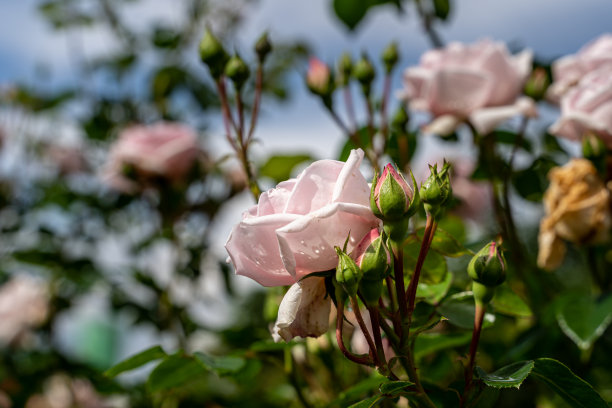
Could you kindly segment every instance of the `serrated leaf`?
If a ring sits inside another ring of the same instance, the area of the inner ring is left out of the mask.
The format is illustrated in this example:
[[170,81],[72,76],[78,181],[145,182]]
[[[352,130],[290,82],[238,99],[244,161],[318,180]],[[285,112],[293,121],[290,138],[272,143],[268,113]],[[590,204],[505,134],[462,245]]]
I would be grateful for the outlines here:
[[435,304],[439,303],[444,297],[448,292],[451,286],[453,278],[453,274],[450,272],[448,272],[444,280],[439,283],[435,283],[419,282],[417,288],[417,294],[416,294],[418,298],[424,298],[428,303]]
[[534,366],[534,361],[530,360],[528,361],[517,362],[499,369],[492,373],[488,374],[478,367],[476,371],[480,379],[488,386],[496,388],[508,388],[512,387],[519,388],[522,383],[530,374]]
[[351,405],[350,404],[349,408],[371,408],[376,406],[382,401],[382,397],[380,396],[374,396],[367,399]]
[[548,385],[571,406],[577,408],[609,408],[608,404],[595,390],[591,385],[573,373],[570,369],[560,362],[556,360],[547,358],[540,358],[535,360],[535,364],[532,373],[535,377],[543,381]]
[[511,288],[504,284],[496,288],[494,296],[492,300],[492,304],[496,312],[512,316],[523,317],[531,317],[533,314],[529,307],[517,294],[513,292]]
[[246,362],[244,358],[236,356],[213,356],[197,352],[193,355],[203,366],[219,375],[227,375],[235,373],[241,370],[245,366]]
[[167,355],[160,346],[154,346],[130,357],[117,364],[104,372],[105,376],[112,378],[124,372],[138,368],[152,361],[166,357]]
[[[445,256],[454,257],[459,257],[465,255],[473,255],[473,252],[466,248],[450,234],[440,228],[437,228],[434,235],[430,249],[435,251]],[[422,243],[424,232],[424,228],[421,228],[415,232],[418,240]]]
[[[471,291],[456,293],[437,307],[437,311],[443,316],[447,318],[450,323],[462,328],[471,330],[473,327],[475,309],[473,295]],[[483,327],[489,327],[495,322],[495,316],[490,313],[485,313]]]
[[147,387],[150,392],[154,392],[163,391],[186,385],[195,380],[205,375],[207,371],[201,364],[194,359],[186,356],[172,355],[167,358],[158,365],[151,373],[147,382]]
[[571,294],[560,301],[560,305],[557,315],[557,321],[564,334],[577,344],[580,349],[585,350],[589,349],[593,344],[605,331],[612,321],[612,295],[598,302],[586,295]]
[[450,333],[446,334],[438,333],[424,333],[419,335],[416,339],[414,345],[414,358],[417,360],[425,356],[436,352],[442,350],[455,347],[462,346],[470,342],[472,334],[469,332],[465,332],[461,333]]
[[289,179],[294,168],[298,165],[312,160],[312,156],[305,154],[298,154],[296,155],[276,155],[269,157],[267,161],[259,168],[259,175],[262,176],[272,178],[277,183]]
[[393,397],[398,395],[402,393],[408,392],[410,391],[405,389],[414,385],[414,383],[407,381],[392,381],[381,384],[379,391],[383,394]]

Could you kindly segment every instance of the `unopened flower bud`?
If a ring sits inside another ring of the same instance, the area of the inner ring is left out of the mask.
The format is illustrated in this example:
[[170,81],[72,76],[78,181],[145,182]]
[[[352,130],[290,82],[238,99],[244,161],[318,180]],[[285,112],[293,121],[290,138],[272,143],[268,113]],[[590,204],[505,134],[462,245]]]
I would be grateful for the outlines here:
[[359,283],[361,279],[361,271],[353,259],[338,247],[334,247],[338,255],[338,264],[336,270],[336,280],[342,287],[349,296],[355,296],[357,292]]
[[267,56],[272,50],[272,46],[269,40],[268,32],[264,32],[259,38],[255,44],[255,51],[261,64],[263,64]]
[[352,256],[356,263],[361,269],[363,280],[382,280],[388,275],[391,258],[390,253],[384,243],[383,238],[377,229],[372,229],[361,241],[353,251]]
[[382,54],[382,60],[385,67],[385,70],[388,75],[391,72],[399,60],[398,47],[396,42],[392,42],[392,43],[388,45],[385,49]]
[[306,77],[306,83],[310,91],[315,94],[325,98],[330,97],[334,89],[333,77],[329,67],[324,63],[315,57],[311,57],[309,61],[309,66]]
[[468,274],[475,282],[488,287],[494,287],[499,285],[504,282],[506,274],[506,264],[504,256],[496,242],[491,242],[483,248],[473,257],[468,266]]
[[537,101],[542,100],[546,94],[547,89],[550,84],[550,79],[548,74],[544,68],[538,67],[533,70],[525,85],[524,91],[526,95],[532,98]]
[[403,131],[405,131],[409,121],[409,114],[404,104],[400,104],[392,118],[391,124],[393,128]]
[[420,192],[421,199],[425,205],[425,210],[433,216],[437,215],[444,204],[448,202],[451,195],[450,177],[449,172],[451,163],[445,162],[442,169],[439,173],[437,169],[437,164],[430,166],[430,175],[421,187]]
[[250,72],[248,67],[244,61],[236,54],[230,58],[225,67],[225,74],[235,85],[236,89],[240,90],[249,77]]
[[375,280],[370,280],[362,279],[359,284],[359,290],[361,297],[365,304],[369,307],[373,307],[377,305],[383,289],[383,279]]
[[403,176],[395,169],[394,165],[389,163],[385,167],[381,176],[376,175],[373,182],[370,197],[371,208],[376,216],[386,221],[399,221],[414,214],[418,208],[419,202],[419,194],[416,190],[416,182],[412,176],[415,191],[407,183]]
[[593,133],[589,132],[583,136],[582,143],[582,149],[583,157],[591,161],[600,174],[605,175],[607,164],[607,150],[606,146],[600,137]]
[[353,75],[356,80],[361,84],[364,94],[369,95],[372,81],[374,80],[375,76],[375,70],[372,64],[366,55],[363,55],[361,59],[354,65],[353,70]]
[[347,53],[343,53],[338,62],[338,70],[339,78],[338,83],[342,86],[347,86],[350,80],[352,72],[353,66],[351,56]]
[[214,79],[218,79],[224,72],[226,62],[228,61],[229,57],[219,40],[213,35],[211,31],[207,28],[203,38],[202,39],[199,46],[201,60],[208,66],[212,76]]

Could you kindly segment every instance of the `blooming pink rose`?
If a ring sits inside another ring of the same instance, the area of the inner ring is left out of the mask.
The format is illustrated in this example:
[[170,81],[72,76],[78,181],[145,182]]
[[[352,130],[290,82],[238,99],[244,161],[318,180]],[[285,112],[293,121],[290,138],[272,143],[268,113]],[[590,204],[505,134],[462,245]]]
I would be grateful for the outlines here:
[[553,134],[573,140],[579,141],[586,132],[592,132],[600,136],[608,148],[612,148],[612,66],[592,72],[584,77],[578,84],[564,95],[561,100],[561,117],[548,130]]
[[411,108],[431,112],[436,118],[426,130],[433,133],[451,134],[462,121],[468,119],[482,133],[488,133],[502,122],[518,114],[535,116],[535,103],[529,98],[520,96],[524,84],[531,70],[532,52],[524,51],[514,56],[510,55],[504,43],[482,40],[474,44],[468,45],[453,42],[443,49],[430,50],[422,56],[419,66],[408,68],[404,74],[405,89],[399,95],[408,100]]
[[315,161],[296,178],[280,183],[277,187],[262,194],[257,205],[245,212],[242,221],[231,231],[226,247],[237,274],[250,277],[266,287],[292,284],[311,272],[335,269],[338,258],[333,246],[341,246],[349,235],[348,251],[352,250],[362,237],[379,224],[379,220],[372,213],[369,203],[369,185],[359,170],[364,153],[360,150],[353,150],[346,163],[332,160]]
[[191,129],[179,124],[171,123],[160,123],[150,126],[135,126],[129,127],[122,131],[118,140],[111,149],[109,161],[106,171],[106,180],[114,187],[122,191],[131,192],[138,189],[138,185],[132,180],[125,176],[126,167],[131,166],[138,177],[146,179],[153,177],[162,177],[172,181],[180,181],[191,169],[198,155],[197,136]]
[[582,77],[593,71],[597,70],[603,67],[612,67],[612,34],[604,34],[595,40],[582,47],[577,54],[569,55],[556,60],[552,65],[553,83],[548,90],[548,98],[555,102],[559,102],[561,97],[570,89],[580,81]]

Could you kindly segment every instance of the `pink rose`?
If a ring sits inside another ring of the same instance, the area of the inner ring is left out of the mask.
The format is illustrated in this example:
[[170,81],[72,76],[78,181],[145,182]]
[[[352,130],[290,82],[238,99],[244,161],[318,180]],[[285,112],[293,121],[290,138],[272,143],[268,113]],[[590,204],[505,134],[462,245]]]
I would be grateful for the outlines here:
[[608,67],[612,66],[612,34],[604,34],[595,40],[582,47],[577,54],[570,55],[560,58],[552,64],[553,83],[548,90],[548,97],[555,102],[559,102],[560,98],[570,89],[580,81],[582,77],[593,71],[597,70],[603,67]]
[[608,148],[612,148],[612,67],[604,67],[587,75],[573,88],[564,95],[561,100],[561,117],[549,129],[550,133],[566,138],[579,141],[586,132],[592,132],[600,136]]
[[111,149],[109,163],[106,172],[106,180],[114,187],[125,192],[132,192],[138,189],[137,183],[132,179],[125,176],[126,167],[131,167],[137,178],[147,180],[154,177],[161,177],[176,182],[184,178],[194,164],[198,154],[197,137],[194,131],[182,125],[173,123],[160,123],[150,126],[136,126],[128,127],[120,133],[118,140]]
[[332,160],[322,160],[313,163],[295,179],[288,180],[261,195],[258,204],[243,214],[243,220],[231,231],[226,247],[237,274],[247,276],[266,286],[290,285],[309,273],[334,269],[337,263],[337,255],[333,246],[342,246],[350,232],[349,251],[373,228],[379,224],[379,220],[372,213],[369,203],[370,188],[359,170],[364,153],[360,150],[353,150],[346,163]]
[[520,96],[524,84],[531,70],[531,51],[524,51],[514,56],[510,55],[504,43],[482,40],[474,44],[468,45],[453,42],[443,49],[430,50],[422,56],[419,66],[408,68],[404,74],[405,87],[400,96],[408,100],[411,108],[431,112],[436,118],[425,130],[434,133],[451,134],[461,122],[467,119],[483,134],[488,133],[502,122],[518,114],[535,116],[535,104],[530,98]]

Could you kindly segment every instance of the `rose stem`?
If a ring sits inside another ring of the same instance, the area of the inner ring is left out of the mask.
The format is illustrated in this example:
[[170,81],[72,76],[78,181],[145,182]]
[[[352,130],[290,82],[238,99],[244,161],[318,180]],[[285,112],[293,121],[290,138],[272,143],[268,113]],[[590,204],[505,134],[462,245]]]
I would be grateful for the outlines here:
[[240,141],[242,148],[246,150],[246,145],[244,133],[244,111],[242,97],[240,90],[237,88],[235,92],[236,96],[236,105],[238,116],[238,137]]
[[391,371],[389,366],[384,352],[384,348],[382,342],[381,332],[380,317],[379,312],[376,307],[367,307],[368,311],[372,325],[373,335],[376,348],[377,355],[382,367],[384,374],[388,376],[395,377],[395,375]]
[[338,115],[333,108],[333,106],[325,104],[326,108],[339,128],[346,134],[349,139],[356,147],[360,148],[364,151],[367,158],[370,163],[375,171],[380,171],[376,155],[372,151],[372,150],[362,145],[362,144],[356,132],[351,132],[346,125]]
[[416,4],[418,13],[421,19],[423,28],[433,48],[440,48],[444,46],[444,44],[438,33],[435,30],[432,25],[432,16],[426,12],[422,5],[421,0],[416,0]]
[[366,340],[369,346],[372,357],[376,366],[381,367],[381,363],[378,357],[378,354],[376,350],[376,346],[369,332],[362,315],[359,306],[358,301],[356,296],[350,296],[351,304],[356,318]]
[[295,391],[298,398],[300,402],[304,408],[310,408],[311,406],[305,397],[299,384],[295,367],[295,363],[289,347],[284,348],[285,371],[288,378]]
[[437,223],[432,215],[428,213],[423,239],[414,272],[412,277],[406,294],[408,301],[408,319],[410,323],[415,307],[416,297],[416,293],[421,271],[427,254],[431,245],[437,225]]
[[347,84],[344,88],[343,92],[344,100],[348,117],[351,125],[352,130],[351,134],[355,132],[357,127],[357,123],[352,99],[352,93],[350,88],[350,84]]
[[246,140],[246,144],[248,145],[252,139],[257,123],[262,92],[263,82],[263,64],[259,61],[256,72],[255,87],[255,91],[253,107],[251,117],[250,125]]
[[481,330],[485,312],[485,305],[480,302],[476,302],[475,309],[475,315],[473,333],[470,346],[468,366],[466,367],[465,380],[465,386],[464,393],[461,404],[463,406],[467,397],[472,384],[473,371],[475,363],[475,358],[478,346]]
[[232,148],[237,152],[240,151],[235,139],[232,138],[232,134],[230,126],[230,122],[233,122],[227,101],[225,97],[225,92],[223,83],[221,78],[216,83],[219,95],[220,95],[222,110],[222,115],[227,139]]
[[385,75],[383,88],[383,92],[380,110],[381,122],[381,132],[383,139],[383,143],[381,151],[383,154],[385,153],[388,140],[388,134],[387,111],[388,101],[390,93],[391,87],[391,74],[390,72]]
[[344,302],[339,301],[337,305],[338,309],[336,325],[336,339],[339,347],[344,356],[350,360],[356,363],[369,366],[373,365],[372,359],[367,356],[359,356],[352,353],[345,347],[342,334],[343,330],[344,310]]

